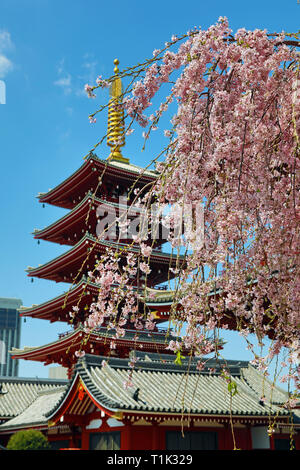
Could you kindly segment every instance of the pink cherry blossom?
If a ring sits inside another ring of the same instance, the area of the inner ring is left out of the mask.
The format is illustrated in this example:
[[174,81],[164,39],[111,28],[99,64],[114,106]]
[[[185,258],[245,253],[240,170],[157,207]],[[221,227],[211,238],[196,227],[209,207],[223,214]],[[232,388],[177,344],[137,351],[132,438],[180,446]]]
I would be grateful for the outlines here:
[[145,273],[148,274],[152,271],[151,270],[147,263],[143,262],[141,262],[140,265],[140,270]]
[[[254,355],[253,365],[267,377],[270,362],[286,348],[289,355],[285,362],[290,370],[285,379],[299,383],[300,269],[300,161],[299,157],[300,103],[297,90],[299,86],[299,35],[288,36],[283,33],[270,35],[264,30],[247,31],[244,27],[233,33],[226,18],[221,17],[218,22],[205,30],[194,28],[182,37],[173,36],[163,49],[154,51],[153,57],[132,71],[133,78],[137,77],[129,94],[124,97],[124,107],[129,117],[142,127],[149,143],[153,124],[157,127],[162,118],[169,117],[170,105],[176,105],[176,111],[163,134],[169,138],[167,146],[161,150],[156,167],[158,180],[143,200],[145,206],[154,199],[162,205],[185,207],[187,205],[202,204],[204,209],[204,233],[203,242],[193,238],[191,231],[185,230],[186,237],[192,241],[193,249],[186,254],[186,263],[172,268],[178,279],[172,310],[178,323],[185,323],[187,334],[181,334],[182,342],[170,341],[168,348],[176,353],[184,346],[190,348],[197,357],[218,351],[218,341],[209,337],[223,327],[237,329]],[[105,304],[104,315],[116,313],[117,297],[112,299],[111,290],[115,279],[124,286],[130,285],[129,270],[123,266],[122,274],[113,269],[108,269],[104,260],[97,278],[100,288],[99,300]],[[186,241],[176,233],[176,211],[172,211],[164,227],[169,229],[168,238],[175,257],[182,248],[186,248]],[[266,336],[273,340],[268,355],[255,354],[250,335],[255,335],[260,346]],[[140,246],[143,257],[151,256],[147,241],[136,235],[134,243]],[[138,275],[138,267],[132,254],[127,259],[127,263]],[[138,266],[145,275],[151,271],[144,259]],[[122,288],[114,292],[127,302]],[[89,97],[93,92],[93,88],[86,86]],[[138,326],[140,321],[137,316],[134,320]]]

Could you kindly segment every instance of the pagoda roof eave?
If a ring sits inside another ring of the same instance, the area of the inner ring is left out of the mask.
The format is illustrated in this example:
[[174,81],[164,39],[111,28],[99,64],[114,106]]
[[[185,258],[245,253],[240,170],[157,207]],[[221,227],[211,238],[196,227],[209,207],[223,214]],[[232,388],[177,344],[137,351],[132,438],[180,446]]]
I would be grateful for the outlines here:
[[[114,341],[117,348],[129,350],[142,348],[144,352],[149,350],[153,352],[158,351],[161,353],[168,353],[166,340],[163,334],[159,332],[153,332],[130,330],[126,330],[125,336],[120,338],[116,338],[114,333],[104,328],[87,333],[81,324],[74,330],[60,336],[57,340],[41,346],[25,347],[22,349],[13,348],[10,352],[13,359],[21,359],[39,361],[43,361],[45,364],[56,363],[60,364],[62,357],[60,353],[68,351],[67,357],[64,358],[65,362],[63,365],[76,363],[77,359],[73,354],[82,348],[83,351],[92,349],[97,347],[101,348],[110,349],[110,342]],[[89,339],[88,344],[83,343],[83,340],[86,335]],[[139,337],[135,339],[137,333]],[[153,339],[153,335],[158,337]],[[150,335],[150,338],[146,337]]]
[[[92,154],[86,158],[84,163],[71,175],[54,188],[44,193],[39,193],[37,197],[41,203],[47,203],[60,206],[61,207],[70,208],[70,204],[65,204],[66,194],[74,194],[74,188],[81,184],[84,181],[91,177],[94,172],[90,165],[96,165],[92,167],[113,174],[118,174],[132,181],[136,180],[137,176],[140,181],[145,182],[155,181],[156,180],[158,173],[152,170],[147,170],[132,164],[99,159],[96,155]],[[62,199],[60,198],[64,195]]]
[[[82,258],[82,255],[86,254],[86,249],[83,248],[88,248],[87,245],[90,242],[94,241],[91,236],[85,234],[78,242],[68,250],[62,254],[47,262],[35,268],[33,267],[28,267],[26,271],[30,277],[42,277],[48,278],[47,273],[52,275],[51,279],[55,280],[55,273],[59,267],[66,266],[67,262],[69,265],[71,262]],[[44,275],[46,272],[46,276]]]
[[[29,317],[43,319],[47,320],[54,321],[53,316],[55,312],[61,311],[63,317],[65,311],[72,307],[75,304],[86,288],[93,295],[97,295],[99,288],[97,285],[89,281],[83,276],[81,280],[73,287],[72,287],[67,291],[55,297],[40,304],[29,307],[22,307],[18,309],[20,316],[25,317]],[[55,321],[56,320],[60,321],[60,319],[55,317]]]
[[[10,352],[13,359],[27,359],[40,361],[43,353],[49,355],[54,349],[56,353],[59,352],[57,348],[62,349],[65,353],[67,346],[73,346],[80,345],[80,339],[83,334],[83,330],[80,326],[77,329],[65,336],[47,344],[42,346],[28,347],[25,346],[23,349],[13,348]],[[77,340],[77,343],[73,342]]]
[[[60,321],[70,322],[69,312],[70,312],[75,303],[78,307],[82,299],[83,304],[94,302],[99,294],[99,286],[87,279],[84,275],[81,280],[73,287],[57,296],[42,303],[28,307],[22,307],[18,309],[19,313],[21,317],[28,317],[41,319],[51,321],[49,322]],[[155,293],[162,301],[147,301],[142,294],[139,296],[139,300],[152,310],[161,307],[167,310],[166,312],[156,312],[160,315],[155,315],[156,321],[167,321],[166,315],[168,315],[168,309],[173,304],[173,300],[167,301],[168,300],[163,301],[161,298],[162,290],[156,290]],[[170,296],[173,291],[169,291]]]
[[[33,233],[35,239],[42,239],[62,244],[69,244],[74,245],[74,241],[70,243],[62,236],[66,230],[76,233],[74,227],[76,227],[81,220],[85,221],[87,219],[91,205],[93,210],[96,210],[93,205],[97,206],[100,205],[108,211],[111,211],[118,216],[121,210],[127,211],[130,206],[128,206],[103,199],[97,197],[90,192],[81,200],[81,201],[66,214],[59,219],[43,229],[36,229]],[[139,208],[135,208],[135,212],[139,212]],[[96,232],[96,220],[94,220],[95,225],[94,228]],[[92,227],[86,227],[86,230]]]
[[79,203],[66,214],[56,221],[46,227],[42,229],[38,229],[34,230],[33,234],[35,239],[46,239],[51,241],[51,235],[55,235],[59,230],[64,229],[66,226],[71,225],[73,219],[79,217],[83,211],[85,213],[86,206],[90,205],[88,204],[92,199],[96,201],[102,202],[98,198],[94,197],[91,193],[88,193]]
[[[78,243],[71,247],[69,250],[44,264],[35,268],[31,267],[27,268],[28,277],[38,277],[55,280],[57,282],[72,282],[68,279],[65,281],[59,273],[68,266],[72,267],[76,262],[80,264],[81,268],[81,271],[77,271],[75,279],[79,276],[83,274],[82,270],[83,269],[82,258],[86,255],[86,261],[90,263],[90,255],[88,254],[88,250],[94,250],[94,258],[96,258],[96,254],[103,253],[108,249],[116,250],[123,247],[128,248],[128,252],[133,253],[140,254],[140,249],[134,246],[128,247],[128,245],[124,244],[95,239],[91,234],[85,234]],[[177,262],[178,258],[173,258],[172,260],[172,255],[154,250],[153,251],[150,258],[150,263],[162,263],[168,266]],[[179,259],[183,261],[185,257],[180,257]]]

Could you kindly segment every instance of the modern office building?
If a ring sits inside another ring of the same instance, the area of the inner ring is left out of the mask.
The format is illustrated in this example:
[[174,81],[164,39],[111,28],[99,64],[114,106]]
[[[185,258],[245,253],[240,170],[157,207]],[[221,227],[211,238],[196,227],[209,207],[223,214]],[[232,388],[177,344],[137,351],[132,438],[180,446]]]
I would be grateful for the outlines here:
[[11,298],[0,298],[0,376],[7,376],[14,377],[18,376],[19,360],[13,360],[9,352],[14,348],[20,348],[21,321],[18,310],[21,306],[23,302],[19,299]]

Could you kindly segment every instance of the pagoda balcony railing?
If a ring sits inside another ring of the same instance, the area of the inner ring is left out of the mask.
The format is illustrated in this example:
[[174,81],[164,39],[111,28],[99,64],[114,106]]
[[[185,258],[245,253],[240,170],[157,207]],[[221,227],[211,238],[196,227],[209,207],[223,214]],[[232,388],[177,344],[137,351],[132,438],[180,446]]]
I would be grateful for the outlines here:
[[[156,330],[138,329],[129,329],[125,328],[127,334],[128,333],[142,335],[155,336],[159,337],[164,336],[168,333],[172,333],[172,329],[170,328],[168,329],[157,326]],[[113,337],[113,329],[109,329],[105,327],[99,327],[94,329],[93,328],[93,332],[98,333],[110,333]],[[73,331],[75,330],[68,330],[68,331],[61,333],[58,334],[59,339],[63,338],[75,332]]]
[[[155,335],[160,336],[164,335],[169,331],[170,333],[170,328],[169,330],[165,328],[158,328],[157,326],[157,330],[139,329],[131,329],[125,328],[125,332],[133,334],[150,335]],[[113,329],[109,329],[105,327],[99,327],[93,331],[101,333],[106,332],[112,332],[115,330]]]

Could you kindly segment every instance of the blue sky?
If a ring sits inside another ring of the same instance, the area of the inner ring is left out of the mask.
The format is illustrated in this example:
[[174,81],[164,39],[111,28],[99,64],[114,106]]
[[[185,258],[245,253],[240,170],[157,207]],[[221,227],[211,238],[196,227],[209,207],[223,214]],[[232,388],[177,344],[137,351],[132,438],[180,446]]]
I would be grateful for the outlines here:
[[[6,104],[0,104],[1,210],[1,272],[0,297],[16,297],[22,299],[24,306],[40,303],[57,295],[69,287],[36,278],[32,284],[24,271],[29,266],[38,266],[68,249],[42,241],[39,246],[31,234],[34,228],[43,228],[63,215],[65,210],[39,204],[35,196],[55,186],[77,169],[83,163],[83,157],[105,133],[106,119],[105,114],[92,126],[87,116],[108,101],[107,91],[100,92],[95,100],[88,99],[83,91],[85,83],[94,84],[98,75],[109,76],[113,69],[113,59],[118,56],[121,68],[133,65],[152,55],[152,50],[162,48],[173,34],[181,35],[196,26],[204,28],[217,21],[219,16],[227,16],[233,31],[243,26],[247,29],[263,28],[271,32],[299,30],[300,6],[297,0],[253,0],[249,2],[234,1],[170,0],[143,2],[135,0],[109,2],[88,0],[0,0],[0,79],[6,84]],[[44,321],[29,319],[22,326],[22,345],[36,346],[57,339],[57,333],[69,329],[64,323],[52,325]],[[141,153],[141,130],[137,130],[127,141],[124,153],[133,163],[144,166],[149,163],[161,143],[162,133],[158,132],[154,146]],[[19,375],[48,377],[48,370],[38,363],[21,361]],[[248,359],[247,351],[235,339],[226,353],[228,358]],[[105,142],[96,154],[101,158],[107,158],[109,150]]]

